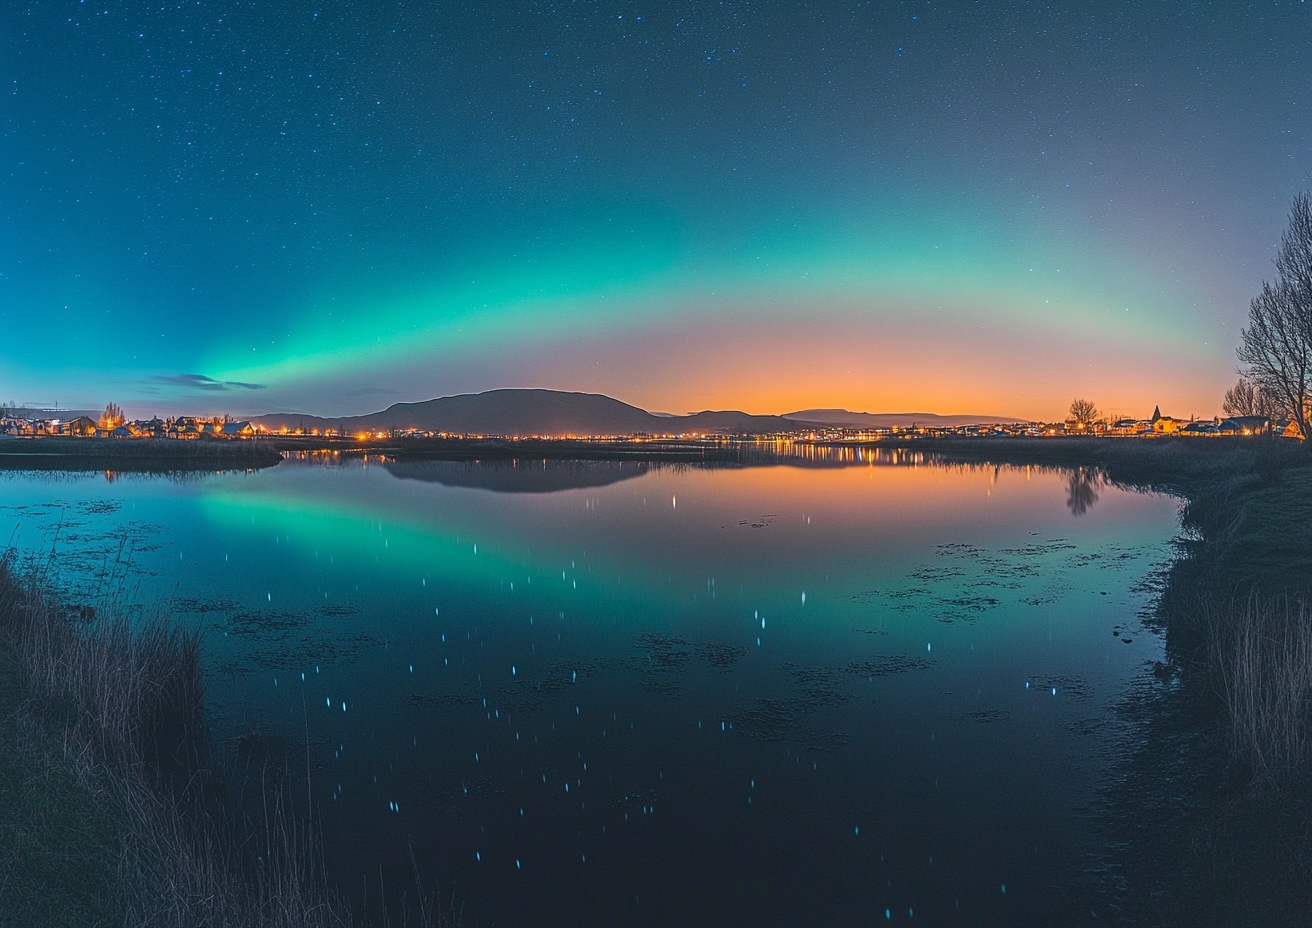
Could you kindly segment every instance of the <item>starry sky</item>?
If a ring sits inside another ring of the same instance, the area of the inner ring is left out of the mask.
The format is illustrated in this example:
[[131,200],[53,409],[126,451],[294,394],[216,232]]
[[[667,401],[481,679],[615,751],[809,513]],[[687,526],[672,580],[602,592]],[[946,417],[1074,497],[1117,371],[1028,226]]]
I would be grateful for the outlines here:
[[1235,375],[1235,349],[1250,299],[1271,267],[1293,194],[1312,185],[1312,8],[1304,2],[658,2],[439,2],[435,0],[5,0],[0,22],[0,400],[96,409],[113,400],[131,415],[294,412],[344,416],[449,394],[517,386],[600,392],[660,412],[734,408],[768,414],[815,406],[1059,418],[1077,395],[1112,413],[1212,416]]

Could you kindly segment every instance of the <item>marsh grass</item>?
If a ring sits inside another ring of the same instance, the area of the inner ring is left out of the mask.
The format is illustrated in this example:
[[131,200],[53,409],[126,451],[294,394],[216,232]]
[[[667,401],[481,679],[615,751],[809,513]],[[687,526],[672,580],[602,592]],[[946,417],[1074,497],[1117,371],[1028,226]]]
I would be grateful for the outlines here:
[[[326,882],[316,836],[308,770],[302,787],[288,772],[262,768],[253,801],[234,804],[226,794],[222,769],[207,762],[199,638],[161,618],[132,621],[103,613],[90,622],[75,622],[42,591],[49,564],[31,565],[21,577],[10,552],[0,564],[0,776],[0,925],[122,925],[146,928],[193,928],[197,926],[320,928],[361,924]],[[452,923],[424,896],[417,925]]]
[[1246,601],[1227,607],[1222,614],[1213,614],[1208,621],[1215,639],[1211,651],[1227,709],[1234,760],[1251,768],[1258,779],[1279,788],[1300,777],[1312,761],[1312,616],[1305,602],[1284,597],[1269,599],[1252,596]]
[[[83,926],[119,924],[118,913],[110,899],[121,827],[105,802],[105,780],[79,774],[65,756],[62,743],[52,738],[24,711],[0,711],[0,926]],[[17,681],[19,669],[9,642],[0,643],[0,707],[17,707],[22,700]]]

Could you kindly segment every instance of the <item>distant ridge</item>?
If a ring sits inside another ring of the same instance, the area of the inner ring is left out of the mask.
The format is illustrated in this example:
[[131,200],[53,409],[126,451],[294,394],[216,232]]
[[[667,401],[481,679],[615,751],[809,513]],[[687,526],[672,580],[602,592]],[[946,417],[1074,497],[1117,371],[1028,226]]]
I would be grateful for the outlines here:
[[397,403],[380,412],[357,416],[329,418],[292,413],[267,414],[251,420],[268,429],[335,429],[348,433],[412,428],[426,431],[495,436],[615,436],[639,434],[707,434],[746,435],[809,430],[822,427],[879,428],[917,424],[944,427],[981,423],[1014,422],[1017,418],[919,413],[869,414],[837,409],[804,410],[780,416],[755,415],[733,410],[708,410],[681,416],[653,413],[601,394],[532,389],[499,389],[476,394],[463,394],[410,403]]
[[930,427],[954,427],[967,425],[1012,423],[1029,421],[1019,417],[964,414],[946,415],[924,412],[890,413],[877,413],[853,412],[843,409],[808,409],[783,414],[790,419],[854,428],[883,428],[919,425]]

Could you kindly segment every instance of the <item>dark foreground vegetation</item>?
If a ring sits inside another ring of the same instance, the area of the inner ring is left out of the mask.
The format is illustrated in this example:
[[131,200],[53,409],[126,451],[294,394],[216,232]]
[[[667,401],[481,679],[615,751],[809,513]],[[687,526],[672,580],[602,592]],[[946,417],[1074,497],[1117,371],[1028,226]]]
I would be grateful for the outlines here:
[[[0,559],[0,884],[0,926],[92,926],[324,928],[364,924],[326,884],[316,851],[308,770],[288,762],[239,766],[207,742],[198,635],[161,618],[146,621],[98,615],[90,606],[68,608],[50,598],[44,576],[33,566],[18,570],[12,552]],[[408,924],[449,924],[424,898],[401,911]]]

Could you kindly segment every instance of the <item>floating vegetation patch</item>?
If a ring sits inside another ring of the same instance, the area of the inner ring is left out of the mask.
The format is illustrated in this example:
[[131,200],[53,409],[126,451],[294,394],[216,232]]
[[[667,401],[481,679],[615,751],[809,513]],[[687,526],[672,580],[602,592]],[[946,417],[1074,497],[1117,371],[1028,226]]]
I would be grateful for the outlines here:
[[752,520],[744,519],[737,522],[741,526],[748,526],[753,529],[762,529],[774,524],[777,519],[777,514],[769,513]]
[[634,666],[641,671],[670,671],[683,668],[690,660],[695,649],[713,667],[726,670],[748,653],[748,648],[723,642],[709,642],[696,644],[681,637],[656,633],[644,633],[636,637],[637,647],[648,651],[646,660],[641,660]]
[[655,650],[667,650],[689,645],[687,640],[677,636],[654,633],[642,633],[637,636],[636,640],[639,647]]
[[984,709],[967,712],[962,716],[965,720],[978,723],[988,723],[1008,720],[1010,716],[1009,710],[995,709]]
[[828,683],[838,679],[838,672],[832,668],[826,668],[806,667],[790,662],[784,664],[782,669],[792,675],[797,683],[804,685],[823,683]]
[[931,591],[917,587],[888,592],[887,597],[894,602],[893,609],[899,612],[904,613],[923,608],[925,604],[933,598]]
[[726,669],[732,666],[742,657],[749,653],[747,648],[720,642],[710,642],[702,645],[701,650],[702,656],[711,666],[721,669]]
[[1072,567],[1095,565],[1103,570],[1120,571],[1136,568],[1143,555],[1143,550],[1110,543],[1097,551],[1083,553],[1072,556],[1069,561]]
[[769,741],[778,741],[786,737],[795,724],[795,716],[786,701],[775,699],[758,699],[753,706],[738,709],[729,717],[735,730],[749,737]]
[[240,608],[239,604],[233,600],[221,597],[192,597],[174,596],[169,601],[169,605],[176,611],[203,615],[212,612],[222,612],[229,613],[234,612]]
[[936,661],[928,658],[899,655],[886,655],[866,660],[849,662],[843,669],[845,673],[869,676],[885,676],[933,667]]
[[260,635],[256,638],[261,642],[270,642],[271,646],[251,650],[242,655],[243,662],[250,667],[272,670],[303,668],[322,663],[347,663],[356,659],[363,650],[382,645],[383,641],[375,636],[364,633],[331,637],[303,636],[293,641],[284,632],[272,635]]
[[359,605],[350,600],[341,602],[326,602],[318,606],[316,610],[319,614],[330,617],[343,617],[355,615],[360,612]]
[[983,612],[997,607],[1001,603],[997,599],[987,596],[965,596],[940,600],[943,605],[974,612]]
[[1030,689],[1039,693],[1053,694],[1053,690],[1058,695],[1081,701],[1089,699],[1093,694],[1092,688],[1086,681],[1079,677],[1054,674],[1036,674],[1028,677],[1027,681]]
[[979,614],[995,608],[1001,604],[997,599],[987,596],[963,596],[955,598],[950,598],[939,600],[936,605],[947,608],[939,613],[939,621],[950,624],[958,620],[972,623],[977,620]]
[[1017,557],[1039,557],[1061,551],[1076,550],[1078,546],[1066,539],[1054,539],[1047,542],[1043,542],[1012,548],[1000,549],[998,553],[1008,556]]
[[973,545],[964,543],[946,543],[935,546],[936,554],[940,556],[961,557],[976,557],[984,553],[981,549]]
[[165,537],[167,530],[166,526],[159,524],[130,521],[117,532],[112,535],[109,540],[125,540],[133,551],[142,552],[155,551],[164,545],[161,539]]
[[879,590],[864,590],[851,595],[850,599],[855,602],[861,605],[871,605],[881,601],[885,594]]
[[117,513],[121,508],[121,502],[117,500],[84,500],[78,503],[78,508],[85,513],[96,515],[107,515]]
[[677,670],[687,664],[691,657],[691,652],[684,650],[655,650],[650,653],[647,666],[649,669],[662,672]]
[[312,620],[308,614],[301,612],[278,610],[262,610],[254,612],[246,612],[234,613],[225,624],[225,629],[232,634],[247,637],[286,637],[285,633],[308,625]]
[[855,626],[851,626],[851,631],[858,634],[863,634],[880,636],[884,636],[888,634],[887,632],[881,629],[874,629]]
[[965,572],[961,569],[953,567],[944,567],[929,565],[924,565],[910,572],[908,576],[914,579],[929,582],[941,582],[963,576]]
[[1016,579],[1011,579],[1005,576],[988,576],[975,581],[973,585],[979,587],[993,588],[1009,590],[1021,590],[1025,586]]
[[1090,736],[1102,732],[1106,726],[1106,720],[1097,718],[1087,718],[1069,722],[1063,725],[1063,729],[1071,733],[1083,736]]

